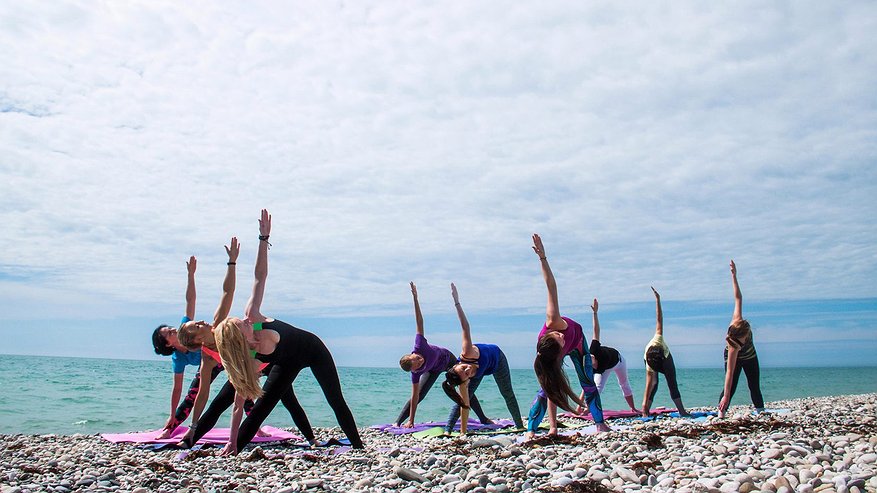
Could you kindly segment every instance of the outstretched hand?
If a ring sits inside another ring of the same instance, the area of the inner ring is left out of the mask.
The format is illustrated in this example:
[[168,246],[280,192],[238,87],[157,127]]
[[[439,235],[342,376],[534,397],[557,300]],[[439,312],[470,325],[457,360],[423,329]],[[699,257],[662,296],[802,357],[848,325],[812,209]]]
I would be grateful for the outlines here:
[[733,260],[731,260],[730,263],[730,269],[732,276],[736,277],[737,272],[736,271],[736,266]]
[[189,260],[186,262],[188,274],[194,274],[196,270],[197,265],[197,261],[195,256],[191,256]]
[[454,283],[451,283],[451,290],[453,299],[455,303],[455,304],[459,304],[459,298],[458,294],[457,289]]
[[596,298],[595,297],[591,306],[593,312],[596,313],[598,312],[598,302]]
[[240,246],[236,237],[232,237],[230,241],[230,245],[225,246],[226,251],[228,255],[228,263],[235,263],[240,251]]
[[412,280],[409,284],[410,284],[411,292],[414,298],[417,298],[417,289],[415,284]]
[[261,209],[261,216],[259,220],[259,226],[260,236],[269,236],[271,229],[271,216],[267,209]]
[[546,258],[545,250],[541,239],[538,234],[533,234],[532,238],[534,243],[532,247],[534,251],[540,259]]
[[653,292],[656,299],[660,300],[660,295],[655,289],[655,288],[650,286],[650,287]]

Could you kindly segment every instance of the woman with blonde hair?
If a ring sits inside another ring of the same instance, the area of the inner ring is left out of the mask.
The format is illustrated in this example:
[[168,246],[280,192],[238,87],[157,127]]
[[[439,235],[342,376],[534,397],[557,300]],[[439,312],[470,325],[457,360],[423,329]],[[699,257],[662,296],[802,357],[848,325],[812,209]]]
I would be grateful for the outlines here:
[[726,371],[723,390],[720,396],[719,416],[724,417],[737,386],[741,371],[745,372],[752,401],[757,412],[764,411],[764,402],[760,387],[760,369],[757,354],[754,346],[751,327],[748,321],[742,318],[742,293],[738,283],[735,263],[731,259],[730,268],[735,299],[735,309],[726,336],[726,346],[724,352],[725,367]]
[[[216,345],[235,392],[229,441],[222,454],[235,454],[250,442],[262,424],[303,368],[310,368],[334,412],[340,426],[354,448],[363,447],[353,416],[343,397],[336,367],[328,349],[316,335],[264,315],[260,312],[268,271],[268,253],[271,217],[264,208],[259,221],[260,232],[253,290],[246,307],[244,318],[228,318],[219,323],[214,330],[202,327],[193,337],[193,342],[199,344]],[[246,398],[258,398],[249,416],[241,422],[243,403]],[[258,368],[260,362],[269,364],[265,386],[259,387]],[[308,420],[302,411],[301,419]]]

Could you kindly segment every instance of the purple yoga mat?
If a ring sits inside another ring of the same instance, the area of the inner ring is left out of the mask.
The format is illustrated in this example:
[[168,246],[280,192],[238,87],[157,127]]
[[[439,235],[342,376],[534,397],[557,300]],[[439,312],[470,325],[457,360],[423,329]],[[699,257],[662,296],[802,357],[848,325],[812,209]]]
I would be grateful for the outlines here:
[[[375,429],[396,435],[408,434],[422,431],[436,427],[445,427],[448,421],[430,421],[432,422],[416,423],[412,428],[398,427],[394,424],[384,424],[371,426],[371,429]],[[510,419],[504,419],[494,420],[494,424],[486,425],[474,420],[468,420],[468,427],[469,431],[489,430],[495,430],[504,428],[514,426],[514,421]],[[455,430],[460,430],[459,422],[455,426]]]
[[[159,440],[154,437],[161,434],[163,430],[159,430],[135,433],[100,434],[102,438],[114,443],[176,443],[180,441],[183,436],[188,431],[188,427],[178,427],[174,432],[171,437]],[[257,443],[272,442],[293,440],[298,441],[303,440],[303,438],[287,431],[269,426],[263,426],[262,430],[272,435],[268,437],[254,437],[250,442]],[[223,444],[227,443],[229,436],[229,428],[214,428],[207,433],[198,443],[207,444]]]

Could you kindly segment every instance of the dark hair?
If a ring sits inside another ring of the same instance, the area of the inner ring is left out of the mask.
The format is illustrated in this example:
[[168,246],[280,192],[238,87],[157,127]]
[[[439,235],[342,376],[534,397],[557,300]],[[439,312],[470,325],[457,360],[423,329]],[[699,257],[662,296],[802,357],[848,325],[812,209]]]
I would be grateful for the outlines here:
[[464,382],[457,373],[453,371],[453,367],[445,373],[446,380],[442,384],[442,388],[449,398],[462,408],[469,409],[469,406],[465,405],[460,394],[456,391],[455,387],[460,385]]
[[663,364],[665,359],[664,352],[662,347],[658,345],[654,345],[649,347],[646,353],[646,362],[649,367],[656,372],[663,373]]
[[742,319],[729,326],[727,333],[726,340],[729,345],[736,348],[740,348],[745,342],[747,338],[751,337],[751,327],[748,321],[744,319]]
[[402,369],[406,372],[410,372],[412,367],[412,363],[410,358],[409,357],[411,353],[410,353],[401,357],[399,362],[401,369]]
[[161,329],[166,328],[172,328],[170,325],[162,324],[155,329],[152,335],[152,341],[155,353],[159,355],[168,356],[173,354],[174,348],[169,346],[166,338],[161,333]]
[[534,362],[534,369],[538,380],[549,400],[566,411],[575,412],[567,399],[571,397],[574,401],[579,402],[578,396],[573,393],[566,375],[562,367],[562,345],[554,338],[546,334],[537,341],[537,355]]

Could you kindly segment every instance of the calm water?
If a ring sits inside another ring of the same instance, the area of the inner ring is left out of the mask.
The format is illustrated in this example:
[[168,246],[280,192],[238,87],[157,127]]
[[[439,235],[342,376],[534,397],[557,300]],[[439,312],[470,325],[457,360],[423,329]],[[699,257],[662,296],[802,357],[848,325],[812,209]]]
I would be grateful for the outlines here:
[[[0,433],[59,434],[134,431],[160,428],[167,419],[172,378],[169,362],[0,355]],[[803,397],[877,392],[877,367],[850,368],[761,368],[762,390],[766,401]],[[347,401],[360,427],[393,421],[410,392],[410,378],[398,368],[340,368],[339,372]],[[681,394],[687,407],[715,405],[722,384],[723,370],[716,368],[678,370]],[[295,391],[314,426],[338,426],[310,372],[305,369],[295,382]],[[417,420],[442,419],[446,417],[450,402],[437,383],[418,409]],[[524,416],[538,387],[532,370],[512,370],[513,383]],[[485,411],[492,417],[508,417],[508,413],[492,379],[487,377],[477,392]],[[613,376],[602,396],[604,409],[625,409],[626,405]],[[265,423],[281,427],[293,427],[291,417],[282,406],[278,406]],[[637,369],[630,376],[637,405],[641,401],[645,370]],[[663,379],[654,405],[672,406]],[[750,404],[743,376],[733,404]],[[226,380],[222,373],[212,387],[215,393]],[[185,386],[195,372],[189,367]],[[228,423],[225,415],[220,423]]]

